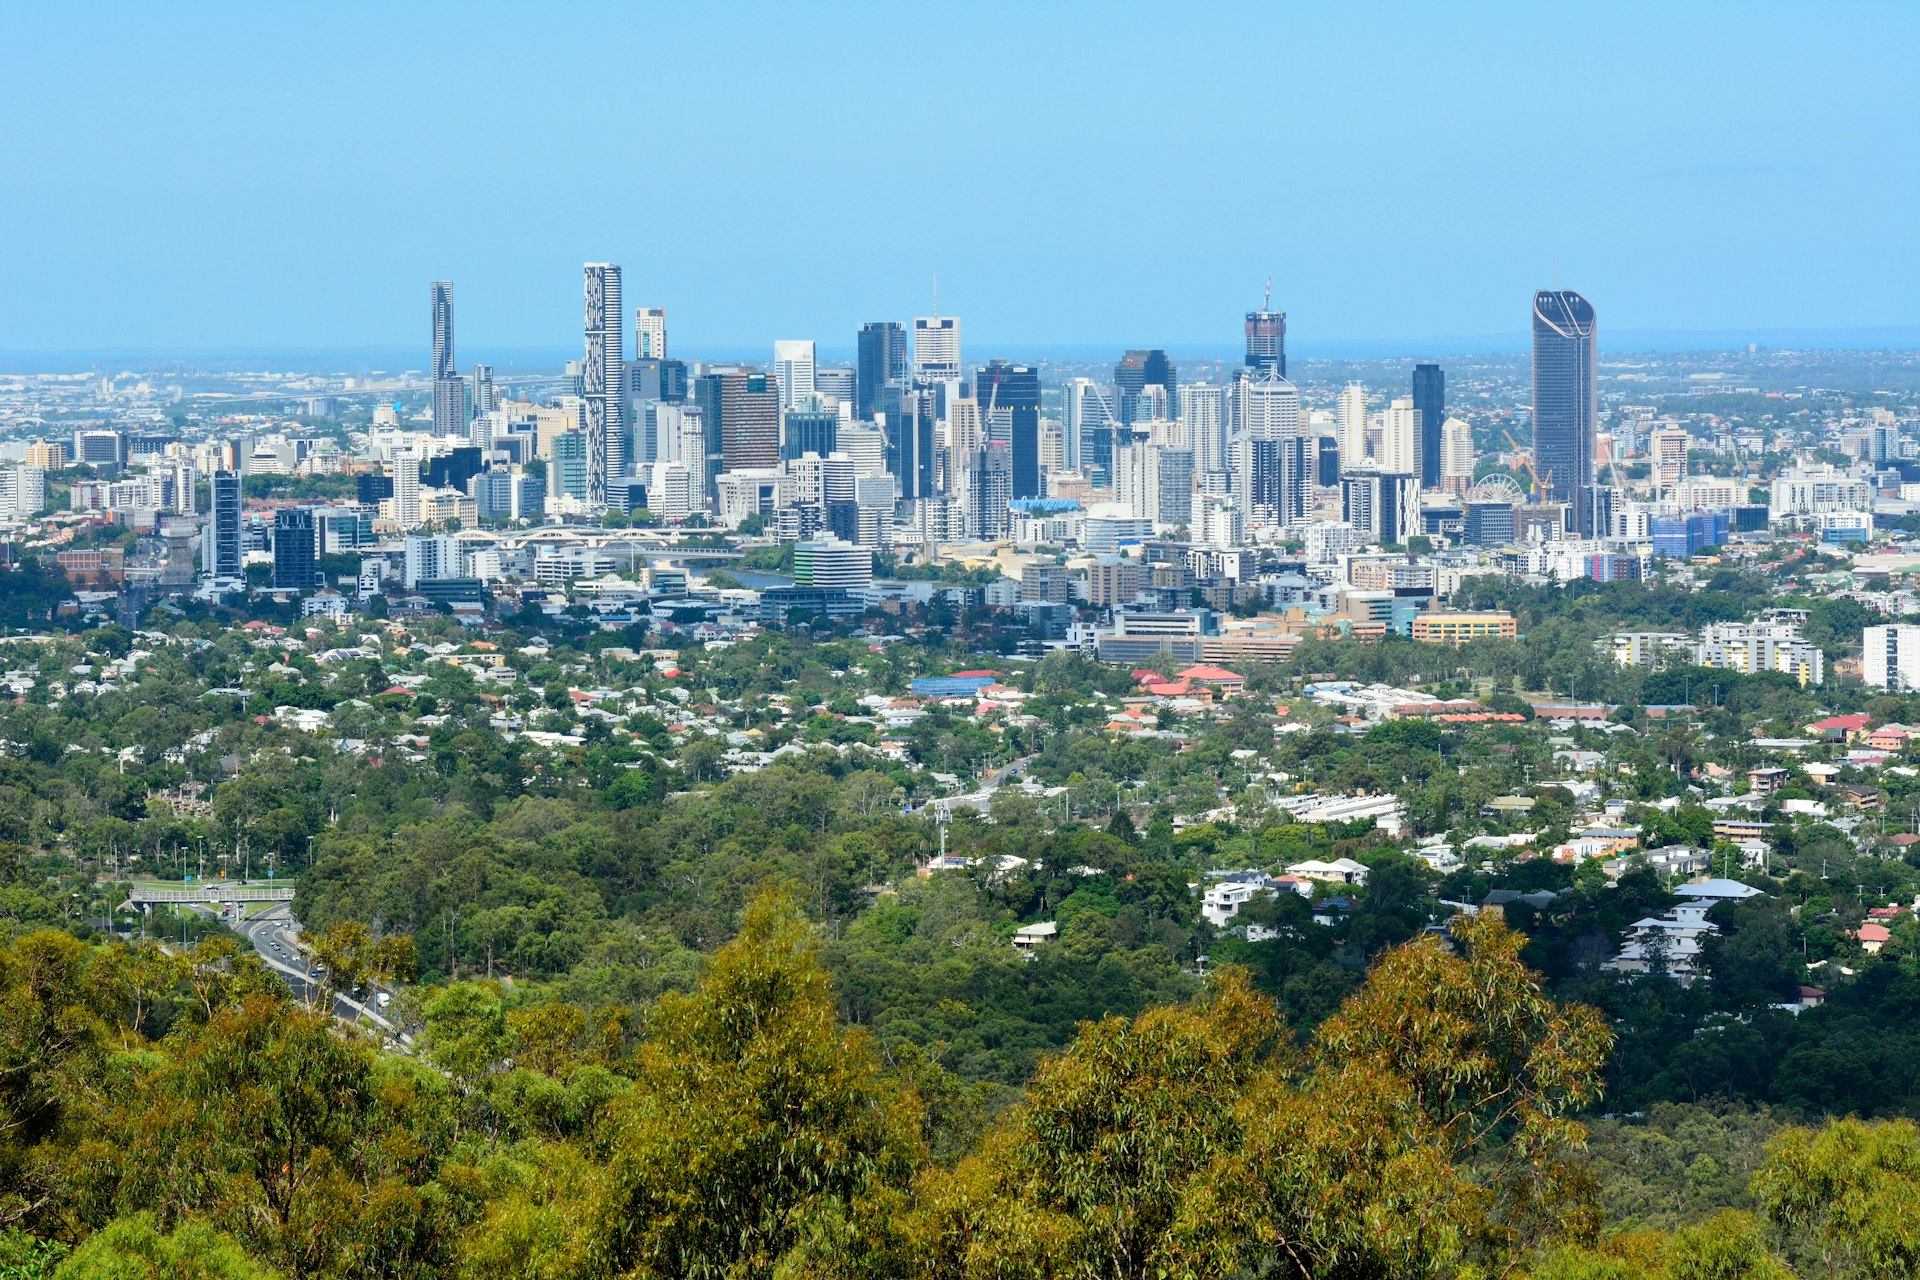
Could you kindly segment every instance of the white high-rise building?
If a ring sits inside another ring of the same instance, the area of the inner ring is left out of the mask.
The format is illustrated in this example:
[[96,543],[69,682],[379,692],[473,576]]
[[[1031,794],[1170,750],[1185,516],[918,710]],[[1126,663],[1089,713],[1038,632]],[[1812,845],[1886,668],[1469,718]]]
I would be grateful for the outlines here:
[[454,534],[412,535],[405,540],[404,586],[412,590],[421,582],[463,577],[467,566],[464,543]]
[[664,308],[641,308],[636,313],[636,347],[638,359],[667,359],[666,317]]
[[1195,500],[1199,504],[1196,534],[1197,540],[1209,546],[1224,549],[1231,549],[1245,545],[1245,515],[1234,500],[1228,496],[1209,494]]
[[[0,470],[0,516],[23,518],[38,514],[46,505],[46,469],[37,466],[21,465]],[[190,504],[187,513],[192,513]]]
[[1863,632],[1863,680],[1868,686],[1904,693],[1920,689],[1920,625],[1892,624],[1866,627]]
[[609,263],[589,263],[584,266],[585,330],[585,357],[582,368],[582,396],[586,403],[587,467],[586,501],[591,507],[605,505],[607,479],[626,474],[623,312],[620,266]]
[[784,411],[800,405],[804,398],[815,394],[815,342],[811,340],[777,340],[774,345],[774,371],[779,386],[780,407]]
[[1410,396],[1391,400],[1383,424],[1382,447],[1378,461],[1382,471],[1419,475],[1421,471],[1419,452],[1421,415]]
[[1228,468],[1228,435],[1227,388],[1208,384],[1190,384],[1179,387],[1180,415],[1195,454],[1195,469],[1201,473],[1222,471]]
[[960,321],[955,317],[916,317],[914,325],[913,369],[916,377],[934,381],[957,379],[962,375]]
[[1476,461],[1471,428],[1464,420],[1450,417],[1443,425],[1441,433],[1442,456],[1440,469],[1443,482],[1454,482],[1454,487],[1464,488],[1471,483],[1476,466]]
[[420,485],[421,480],[419,463],[410,452],[404,452],[394,458],[390,466],[393,484],[392,509],[394,522],[402,529],[413,528],[421,523]]
[[1261,377],[1243,382],[1241,389],[1241,429],[1246,438],[1266,440],[1295,437],[1302,433],[1300,395],[1294,384],[1269,369]]
[[1367,459],[1366,440],[1368,424],[1366,388],[1358,382],[1350,382],[1340,393],[1338,401],[1338,440],[1340,468],[1342,472],[1361,469]]

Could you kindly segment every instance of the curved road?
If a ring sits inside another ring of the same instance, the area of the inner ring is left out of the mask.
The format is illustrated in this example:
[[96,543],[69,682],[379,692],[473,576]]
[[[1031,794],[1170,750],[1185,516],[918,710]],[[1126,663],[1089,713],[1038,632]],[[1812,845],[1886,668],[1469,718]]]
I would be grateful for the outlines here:
[[[284,903],[237,924],[236,931],[247,940],[263,963],[285,981],[299,999],[310,1004],[320,995],[322,988],[309,971],[310,961],[301,949],[298,924],[291,919]],[[404,1046],[411,1044],[411,1038],[374,1007],[355,1000],[344,993],[334,993],[333,1012],[340,1021],[372,1026]]]

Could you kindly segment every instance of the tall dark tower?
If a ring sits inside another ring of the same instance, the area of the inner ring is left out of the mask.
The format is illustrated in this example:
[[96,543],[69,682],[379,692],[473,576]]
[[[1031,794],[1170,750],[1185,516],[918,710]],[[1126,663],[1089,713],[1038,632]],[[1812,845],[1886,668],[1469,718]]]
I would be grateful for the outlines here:
[[468,431],[468,408],[465,384],[455,371],[454,318],[451,281],[436,281],[431,284],[433,361],[432,402],[433,431],[436,436],[466,435]]
[[898,322],[870,322],[862,325],[858,334],[855,415],[861,421],[872,421],[879,406],[881,388],[890,382],[903,382],[907,376],[908,352],[904,326]]
[[1269,369],[1283,377],[1286,373],[1285,339],[1286,335],[1286,313],[1267,310],[1264,302],[1262,309],[1245,314],[1245,367],[1255,371]]
[[1005,417],[1010,459],[1011,493],[1015,500],[1041,496],[1038,443],[1039,439],[1040,380],[1035,367],[994,360],[976,372],[975,395],[989,440],[999,439],[995,420]]
[[432,341],[433,379],[438,380],[455,376],[455,367],[452,285],[450,281],[434,281],[431,286],[432,314]]
[[1142,417],[1136,411],[1145,387],[1151,385],[1164,388],[1169,416],[1177,416],[1179,411],[1177,370],[1162,349],[1134,349],[1126,352],[1115,368],[1114,382],[1119,395],[1119,412],[1122,425],[1129,425]]
[[1585,298],[1571,290],[1539,290],[1533,300],[1532,340],[1534,463],[1553,500],[1575,504],[1575,531],[1587,534],[1591,518],[1582,521],[1579,514],[1589,505],[1580,500],[1593,483],[1597,408],[1596,356],[1597,351],[1595,310]]
[[1412,398],[1414,407],[1420,415],[1418,446],[1419,473],[1422,487],[1428,489],[1439,488],[1441,473],[1441,436],[1445,415],[1445,377],[1440,365],[1433,363],[1416,364],[1412,377]]

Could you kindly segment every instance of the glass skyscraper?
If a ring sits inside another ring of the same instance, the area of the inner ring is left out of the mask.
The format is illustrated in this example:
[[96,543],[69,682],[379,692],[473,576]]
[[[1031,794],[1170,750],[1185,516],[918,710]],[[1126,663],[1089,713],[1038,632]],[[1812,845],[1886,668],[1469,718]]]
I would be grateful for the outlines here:
[[1039,414],[1041,397],[1039,376],[1035,367],[995,360],[977,370],[975,394],[990,439],[996,439],[995,422],[999,415],[1006,416],[1013,500],[1042,496],[1039,465]]
[[1595,309],[1586,299],[1572,290],[1537,291],[1533,302],[1532,339],[1534,462],[1551,500],[1576,504],[1593,483],[1597,408]]
[[1419,363],[1412,373],[1412,397],[1414,408],[1420,415],[1418,430],[1418,449],[1419,471],[1422,488],[1433,489],[1439,487],[1442,470],[1441,433],[1446,414],[1445,405],[1445,377],[1440,365],[1433,363]]

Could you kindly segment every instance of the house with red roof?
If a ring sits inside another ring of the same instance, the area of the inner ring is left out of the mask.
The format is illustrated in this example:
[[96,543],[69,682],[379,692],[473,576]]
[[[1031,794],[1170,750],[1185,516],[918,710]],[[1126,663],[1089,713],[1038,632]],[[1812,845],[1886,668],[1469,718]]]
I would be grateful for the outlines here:
[[1808,731],[1832,741],[1852,740],[1865,733],[1871,720],[1870,716],[1863,714],[1830,716],[1807,726]]
[[1230,697],[1244,691],[1246,681],[1243,676],[1221,667],[1207,664],[1200,664],[1177,673],[1175,678],[1209,686],[1219,692],[1223,696]]
[[1867,954],[1877,954],[1891,938],[1891,932],[1886,925],[1872,922],[1864,923],[1850,935],[1856,939]]

